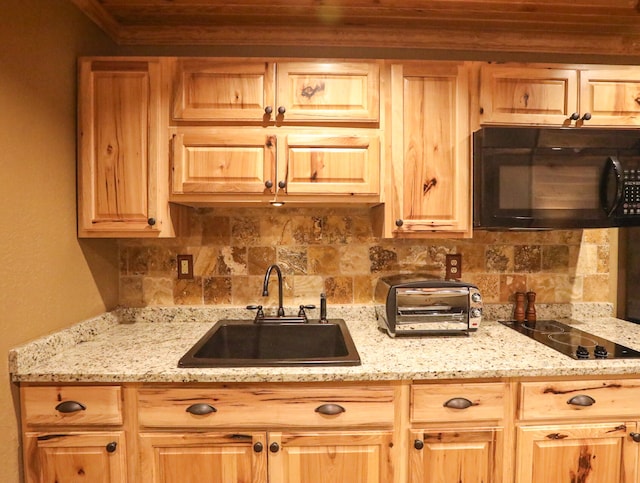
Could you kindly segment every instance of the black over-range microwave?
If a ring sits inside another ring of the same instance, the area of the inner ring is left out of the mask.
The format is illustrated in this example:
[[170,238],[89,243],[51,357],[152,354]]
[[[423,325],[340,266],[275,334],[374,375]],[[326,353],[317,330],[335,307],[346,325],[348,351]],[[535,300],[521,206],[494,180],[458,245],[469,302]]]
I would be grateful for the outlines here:
[[485,127],[474,133],[474,228],[494,229],[593,228],[640,225],[640,129],[570,128],[536,127]]

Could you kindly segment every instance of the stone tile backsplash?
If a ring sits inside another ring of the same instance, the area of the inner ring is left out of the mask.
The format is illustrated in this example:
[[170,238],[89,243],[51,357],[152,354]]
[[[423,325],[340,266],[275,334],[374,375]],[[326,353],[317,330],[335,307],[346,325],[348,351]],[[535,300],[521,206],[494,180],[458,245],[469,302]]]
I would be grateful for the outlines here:
[[[120,305],[128,307],[179,305],[242,305],[258,303],[272,307],[277,301],[276,277],[272,276],[269,298],[261,297],[264,272],[271,263],[278,263],[284,273],[284,297],[286,305],[317,304],[320,292],[325,292],[330,304],[365,304],[371,302],[376,280],[381,276],[397,273],[422,272],[444,278],[445,254],[462,253],[462,279],[478,285],[486,303],[512,303],[514,292],[534,290],[540,303],[605,302],[609,300],[609,229],[514,232],[475,231],[472,239],[389,240],[376,237],[373,232],[372,211],[361,207],[337,208],[283,208],[201,208],[188,210],[188,219],[181,221],[180,236],[175,239],[141,240],[120,240]],[[177,279],[177,254],[192,254],[194,259],[194,279]]]

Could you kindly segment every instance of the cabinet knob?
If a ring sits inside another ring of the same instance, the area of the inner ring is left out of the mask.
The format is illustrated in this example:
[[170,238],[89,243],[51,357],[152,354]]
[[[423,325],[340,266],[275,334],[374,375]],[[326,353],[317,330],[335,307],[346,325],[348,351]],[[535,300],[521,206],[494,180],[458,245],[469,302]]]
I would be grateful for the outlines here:
[[346,412],[345,408],[338,404],[328,403],[330,404],[324,404],[316,408],[315,412],[326,415],[336,415],[341,413]]
[[596,403],[595,399],[587,395],[576,395],[569,399],[566,403],[575,406],[587,407]]
[[424,442],[421,440],[418,439],[414,440],[414,448],[418,450],[422,450],[424,447]]
[[283,180],[282,180],[278,182],[278,186],[280,189],[284,189],[286,186],[286,182]]
[[465,398],[460,397],[456,397],[448,400],[442,405],[448,408],[462,410],[460,409],[465,409],[473,405],[471,401]]
[[629,435],[633,440],[635,442],[640,443],[640,433],[631,432]]
[[186,412],[196,415],[204,415],[213,413],[217,412],[217,409],[211,405],[206,403],[197,403],[193,404],[186,408]]
[[584,114],[581,119],[584,121],[587,121],[591,119],[592,117],[591,113],[588,112]]
[[65,401],[58,404],[55,408],[58,411],[62,413],[72,413],[80,411],[86,410],[86,406],[76,401]]
[[270,115],[272,114],[273,110],[272,106],[266,106],[264,110],[265,114]]
[[106,445],[106,451],[109,453],[113,453],[115,452],[117,447],[117,443],[115,442],[111,442]]
[[280,449],[278,443],[274,442],[270,444],[269,449],[272,453],[277,453],[279,450]]
[[403,220],[401,219],[397,219],[395,222],[396,226],[401,227],[403,224]]
[[148,217],[147,223],[148,221],[148,225],[153,226],[156,224],[156,219],[152,217],[150,217],[149,219]]
[[261,442],[256,442],[253,446],[254,452],[259,453],[261,453],[263,450],[263,446]]
[[283,106],[279,106],[278,108],[278,112],[281,116],[282,115],[286,112],[286,108]]
[[570,119],[575,121],[576,120],[580,119],[580,114],[577,112],[575,112],[571,114]]
[[265,183],[265,186],[267,189],[271,189],[273,186],[273,182],[271,180],[267,180]]

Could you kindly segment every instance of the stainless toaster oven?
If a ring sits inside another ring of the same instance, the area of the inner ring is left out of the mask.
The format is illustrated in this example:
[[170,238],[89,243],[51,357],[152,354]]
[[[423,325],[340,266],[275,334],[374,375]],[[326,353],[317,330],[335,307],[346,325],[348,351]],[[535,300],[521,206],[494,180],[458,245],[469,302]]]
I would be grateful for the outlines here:
[[476,286],[465,282],[437,279],[427,275],[412,274],[414,275],[398,275],[379,278],[375,291],[376,313],[379,328],[390,336],[455,335],[466,335],[478,329],[482,316],[482,298],[480,292]]

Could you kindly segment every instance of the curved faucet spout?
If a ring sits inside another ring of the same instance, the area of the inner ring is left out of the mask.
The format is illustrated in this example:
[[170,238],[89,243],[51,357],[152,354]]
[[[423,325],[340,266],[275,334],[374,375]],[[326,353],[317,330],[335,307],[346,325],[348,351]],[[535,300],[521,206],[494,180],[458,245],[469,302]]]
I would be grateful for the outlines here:
[[278,278],[278,310],[277,315],[280,317],[285,315],[283,304],[283,290],[282,273],[280,268],[277,264],[273,264],[268,267],[266,272],[263,284],[263,296],[268,296],[268,285],[272,270],[276,271]]

